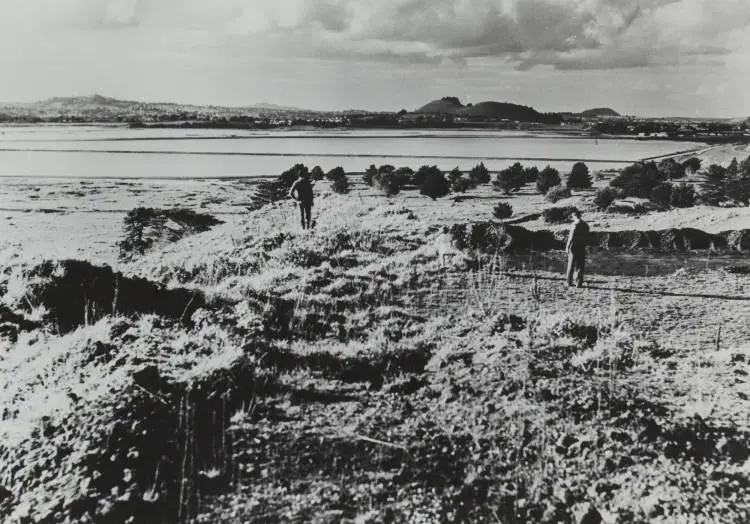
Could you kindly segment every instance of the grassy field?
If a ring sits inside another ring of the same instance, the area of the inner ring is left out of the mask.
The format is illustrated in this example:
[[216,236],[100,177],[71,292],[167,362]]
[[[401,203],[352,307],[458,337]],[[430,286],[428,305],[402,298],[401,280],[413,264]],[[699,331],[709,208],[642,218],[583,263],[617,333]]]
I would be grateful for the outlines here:
[[[6,522],[576,522],[746,522],[750,520],[750,349],[747,339],[750,316],[750,283],[746,274],[710,264],[687,263],[650,273],[594,270],[584,289],[568,289],[560,273],[548,271],[541,255],[499,255],[439,267],[433,242],[442,225],[490,220],[493,205],[505,198],[522,217],[549,205],[528,190],[507,199],[485,187],[468,193],[461,202],[450,197],[433,201],[408,190],[390,200],[358,185],[350,195],[336,195],[321,181],[315,208],[316,229],[301,232],[292,204],[283,201],[251,213],[236,214],[247,196],[240,189],[212,183],[191,190],[227,223],[116,265],[117,275],[99,266],[58,261],[45,265],[13,243],[2,251],[0,286],[0,514]],[[747,209],[695,208],[628,218],[593,211],[590,190],[568,199],[583,209],[594,229],[652,229],[697,224],[716,232],[747,220]],[[114,260],[113,241],[120,233],[116,222],[91,233],[102,241],[92,262]],[[49,214],[12,215],[19,226]],[[80,256],[86,248],[61,245],[59,253]],[[642,264],[645,258],[613,258],[607,263]]]

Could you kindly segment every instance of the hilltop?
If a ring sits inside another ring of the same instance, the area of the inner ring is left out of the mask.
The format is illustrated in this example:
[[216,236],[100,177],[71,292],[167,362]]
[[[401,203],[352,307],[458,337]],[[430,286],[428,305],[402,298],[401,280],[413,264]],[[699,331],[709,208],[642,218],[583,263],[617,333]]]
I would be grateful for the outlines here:
[[617,117],[622,116],[618,112],[610,108],[593,108],[581,112],[580,115],[584,117]]
[[471,119],[504,119],[525,122],[546,122],[550,121],[550,115],[543,114],[531,107],[505,102],[486,101],[475,104],[463,105],[457,97],[445,97],[430,102],[416,110],[415,113],[435,113]]

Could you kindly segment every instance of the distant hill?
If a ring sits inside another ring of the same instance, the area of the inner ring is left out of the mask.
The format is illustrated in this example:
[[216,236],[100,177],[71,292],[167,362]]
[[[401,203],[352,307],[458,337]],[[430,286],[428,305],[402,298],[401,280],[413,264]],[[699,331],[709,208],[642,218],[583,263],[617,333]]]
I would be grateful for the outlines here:
[[584,117],[617,117],[622,116],[617,112],[610,108],[593,108],[581,112],[580,115]]
[[463,108],[457,114],[461,116],[476,118],[503,118],[513,120],[532,122],[545,121],[545,115],[530,107],[511,103],[487,101]]
[[551,116],[543,114],[531,107],[505,102],[487,101],[465,106],[455,97],[445,97],[431,102],[414,111],[418,113],[433,113],[480,119],[484,118],[513,120],[523,122],[550,122]]
[[415,111],[418,113],[430,113],[449,114],[454,115],[466,107],[455,97],[445,97],[439,100],[435,100],[428,103]]

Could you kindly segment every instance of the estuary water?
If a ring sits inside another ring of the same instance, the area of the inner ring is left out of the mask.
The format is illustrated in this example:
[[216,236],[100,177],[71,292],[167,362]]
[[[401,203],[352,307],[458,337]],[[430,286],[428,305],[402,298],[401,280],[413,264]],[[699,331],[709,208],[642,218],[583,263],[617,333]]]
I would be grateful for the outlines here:
[[0,177],[83,178],[157,178],[162,179],[260,177],[274,176],[298,162],[311,166],[319,165],[326,171],[339,166],[350,172],[363,172],[370,164],[418,167],[425,164],[436,165],[447,170],[456,167],[466,170],[482,161],[491,170],[500,170],[517,161],[542,168],[548,164],[566,173],[576,161],[585,161],[592,171],[619,168],[638,160],[702,147],[701,143],[668,141],[642,141],[624,138],[594,139],[539,132],[476,130],[414,131],[393,130],[285,130],[261,131],[170,129],[132,129],[121,126],[79,126],[42,125],[38,126],[0,126]]

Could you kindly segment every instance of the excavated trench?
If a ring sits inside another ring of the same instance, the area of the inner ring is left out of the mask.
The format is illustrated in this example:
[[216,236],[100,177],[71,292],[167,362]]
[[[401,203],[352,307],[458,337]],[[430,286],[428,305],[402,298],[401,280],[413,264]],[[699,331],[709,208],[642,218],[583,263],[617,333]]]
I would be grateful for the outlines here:
[[[750,229],[725,231],[715,234],[692,228],[675,228],[662,230],[591,231],[589,239],[589,255],[587,261],[587,271],[604,275],[651,276],[671,273],[680,268],[711,269],[721,268],[740,273],[749,271],[746,253],[750,250]],[[453,239],[460,248],[471,250],[487,255],[502,255],[509,269],[532,269],[556,272],[564,271],[566,263],[564,249],[568,230],[531,230],[515,225],[483,222],[454,225],[452,229]]]
[[59,333],[67,333],[82,325],[91,324],[109,315],[122,315],[153,314],[189,325],[193,312],[208,305],[204,295],[199,291],[180,288],[170,289],[145,279],[129,277],[114,271],[109,266],[95,266],[85,261],[66,260],[55,262],[46,262],[26,270],[23,277],[26,282],[26,300],[19,304],[19,309],[28,311],[41,305],[45,311],[44,324],[54,327]]

